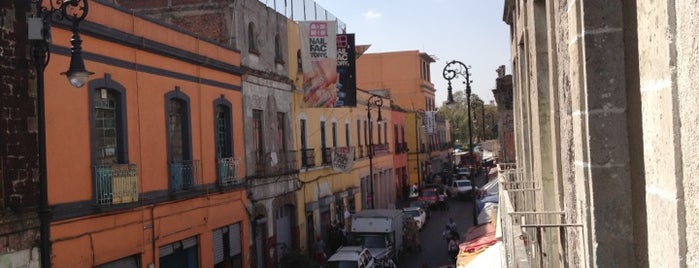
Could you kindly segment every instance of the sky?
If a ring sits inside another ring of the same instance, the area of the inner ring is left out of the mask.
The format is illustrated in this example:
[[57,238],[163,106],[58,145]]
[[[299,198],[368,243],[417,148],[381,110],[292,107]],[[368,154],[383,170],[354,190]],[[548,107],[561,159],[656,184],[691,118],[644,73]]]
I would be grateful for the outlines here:
[[[316,0],[316,3],[346,24],[347,33],[354,33],[357,45],[372,45],[366,53],[412,50],[417,50],[436,57],[437,61],[431,64],[431,80],[436,89],[435,100],[437,106],[441,106],[447,97],[447,82],[441,74],[448,61],[457,60],[471,66],[472,93],[477,95],[488,103],[494,98],[491,90],[495,88],[496,70],[500,65],[505,65],[508,75],[511,69],[509,27],[502,19],[504,0]],[[462,80],[452,80],[453,91],[465,91]]]

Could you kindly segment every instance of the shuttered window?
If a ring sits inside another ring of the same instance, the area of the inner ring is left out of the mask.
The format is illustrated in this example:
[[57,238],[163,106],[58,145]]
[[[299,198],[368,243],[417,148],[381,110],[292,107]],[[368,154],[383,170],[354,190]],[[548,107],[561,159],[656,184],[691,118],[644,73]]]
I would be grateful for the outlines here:
[[217,264],[223,262],[224,258],[224,253],[223,234],[222,229],[217,229],[213,231],[213,240],[214,260],[214,264]]
[[231,225],[229,230],[230,246],[230,256],[234,256],[242,253],[241,237],[240,228],[240,224],[235,224]]

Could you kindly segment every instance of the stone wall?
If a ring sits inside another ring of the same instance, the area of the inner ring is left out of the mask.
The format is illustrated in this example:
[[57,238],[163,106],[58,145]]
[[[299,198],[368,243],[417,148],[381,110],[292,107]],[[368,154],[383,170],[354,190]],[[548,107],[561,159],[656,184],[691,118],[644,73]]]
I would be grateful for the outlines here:
[[39,224],[35,209],[39,201],[37,132],[36,109],[36,90],[32,64],[29,58],[30,48],[28,41],[26,21],[30,8],[30,1],[18,0],[0,1],[0,104],[2,108],[0,120],[0,189],[0,267],[26,267],[32,262],[37,266],[38,256]]

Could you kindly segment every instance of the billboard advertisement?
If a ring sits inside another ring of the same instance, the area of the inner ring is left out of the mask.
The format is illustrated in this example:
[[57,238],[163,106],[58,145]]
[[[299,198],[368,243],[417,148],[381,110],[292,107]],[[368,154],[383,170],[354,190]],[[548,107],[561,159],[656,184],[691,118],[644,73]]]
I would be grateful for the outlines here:
[[338,99],[338,89],[339,79],[337,69],[337,48],[336,31],[337,27],[335,21],[306,21],[299,22],[300,28],[301,50],[302,56],[304,101],[307,107],[335,107]]
[[337,107],[347,106],[356,107],[356,67],[355,38],[354,34],[337,34],[337,70],[339,77],[339,83],[335,84],[338,90],[337,99],[335,105]]

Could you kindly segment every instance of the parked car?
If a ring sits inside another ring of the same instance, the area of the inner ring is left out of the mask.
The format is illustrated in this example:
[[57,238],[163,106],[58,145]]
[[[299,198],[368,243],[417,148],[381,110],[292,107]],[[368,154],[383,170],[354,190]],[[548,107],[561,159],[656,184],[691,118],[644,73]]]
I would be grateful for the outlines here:
[[464,198],[473,199],[477,192],[474,191],[475,190],[477,191],[477,188],[473,187],[470,180],[457,180],[452,182],[448,189],[448,193],[450,197]]
[[439,199],[438,194],[438,189],[436,188],[425,188],[427,189],[423,189],[421,195],[418,197],[418,201],[421,201],[426,203],[430,208],[434,207],[437,203]]
[[426,218],[429,219],[431,215],[429,208],[429,206],[426,202],[422,201],[411,201],[408,207],[417,207],[423,209],[423,210],[426,214]]
[[403,208],[403,213],[413,218],[415,221],[419,230],[422,231],[423,227],[426,223],[427,216],[425,211],[422,208],[414,207]]
[[455,180],[458,180],[469,179],[471,172],[469,168],[461,167],[456,169],[455,178],[456,176]]
[[350,268],[367,267],[367,268],[375,266],[375,262],[374,258],[371,254],[368,249],[360,246],[345,246],[339,248],[336,253],[331,256],[323,267],[326,268]]

